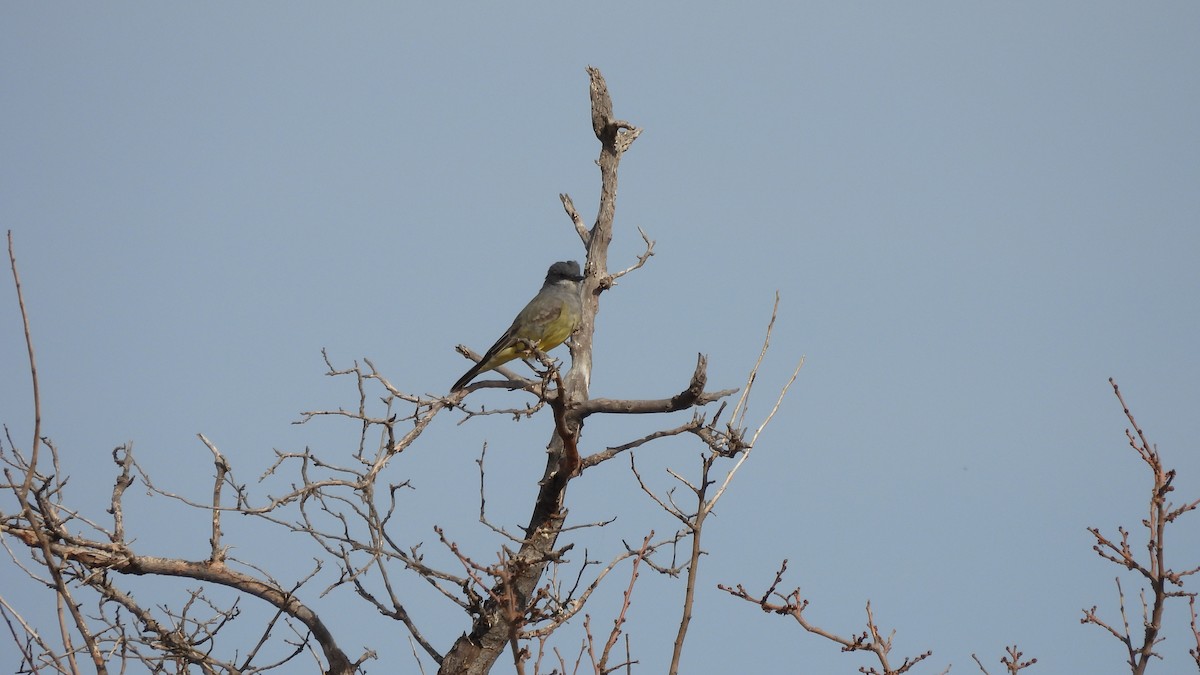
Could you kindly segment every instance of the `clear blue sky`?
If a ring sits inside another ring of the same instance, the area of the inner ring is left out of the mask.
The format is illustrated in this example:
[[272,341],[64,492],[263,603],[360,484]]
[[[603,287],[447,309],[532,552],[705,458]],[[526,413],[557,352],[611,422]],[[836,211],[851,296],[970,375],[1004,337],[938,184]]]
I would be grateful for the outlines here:
[[[1032,673],[1126,673],[1118,643],[1078,618],[1092,604],[1116,621],[1115,568],[1093,555],[1086,526],[1138,528],[1149,478],[1124,441],[1125,420],[1105,381],[1112,375],[1178,477],[1178,498],[1200,496],[1200,233],[1200,5],[1193,3],[806,3],[802,6],[606,3],[602,10],[553,4],[276,4],[5,4],[0,14],[0,221],[15,237],[41,367],[45,430],[59,445],[79,503],[101,515],[111,484],[110,449],[129,440],[162,486],[205,499],[212,461],[194,434],[202,431],[228,454],[242,480],[252,482],[273,459],[272,448],[343,453],[357,438],[349,425],[290,426],[303,409],[355,405],[354,388],[323,376],[322,347],[339,366],[367,356],[401,389],[442,394],[466,367],[454,344],[486,348],[538,285],[548,263],[583,255],[556,196],[567,191],[590,221],[598,189],[584,68],[594,64],[607,76],[618,115],[646,129],[623,161],[612,266],[629,265],[641,246],[635,225],[658,242],[652,262],[604,296],[596,339],[593,396],[660,398],[684,387],[698,351],[708,354],[713,387],[739,386],[757,354],[775,290],[782,294],[779,323],[750,416],[761,415],[801,355],[808,360],[786,403],[708,526],[704,572],[685,672],[854,672],[864,661],[713,589],[718,581],[764,588],[782,557],[813,603],[809,618],[838,633],[858,631],[867,598],[902,655],[933,649],[927,672],[975,673],[972,651],[994,666],[1006,643],[1040,659]],[[449,414],[392,471],[415,481],[411,536],[435,550],[434,521],[484,559],[498,543],[478,526],[475,458],[487,439],[492,518],[510,525],[525,522],[550,423],[481,419],[457,427]],[[620,515],[590,554],[674,524],[640,494],[621,460],[573,482],[570,501],[576,523]],[[629,621],[639,673],[663,671],[684,585],[644,576]],[[131,491],[132,528],[146,553],[205,556],[206,520]],[[331,598],[346,649],[378,648],[371,671],[416,670],[400,630],[351,598]],[[0,415],[21,443],[30,434],[30,402],[14,292],[3,283]],[[680,443],[642,450],[643,472],[665,489],[664,466],[693,476],[698,447]],[[593,451],[677,420],[593,420],[583,441]],[[1187,669],[1186,605],[1171,608],[1158,673]],[[1200,564],[1200,517],[1178,524],[1169,553],[1177,569]],[[421,599],[435,644],[447,647],[467,623]],[[296,563],[292,579],[315,553],[303,538],[276,536],[270,551]],[[231,541],[246,559],[264,560],[254,541]],[[598,603],[592,619],[607,625],[614,608]],[[566,653],[583,630],[574,624],[563,632]],[[511,398],[488,391],[489,406]]]

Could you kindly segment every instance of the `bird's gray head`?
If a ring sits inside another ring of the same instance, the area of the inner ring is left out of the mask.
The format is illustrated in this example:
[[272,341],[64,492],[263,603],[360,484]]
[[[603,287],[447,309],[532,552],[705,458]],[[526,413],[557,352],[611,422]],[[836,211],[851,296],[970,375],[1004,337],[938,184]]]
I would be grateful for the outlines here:
[[545,281],[547,284],[563,280],[569,280],[578,282],[583,280],[579,264],[575,261],[562,261],[552,264],[548,270]]

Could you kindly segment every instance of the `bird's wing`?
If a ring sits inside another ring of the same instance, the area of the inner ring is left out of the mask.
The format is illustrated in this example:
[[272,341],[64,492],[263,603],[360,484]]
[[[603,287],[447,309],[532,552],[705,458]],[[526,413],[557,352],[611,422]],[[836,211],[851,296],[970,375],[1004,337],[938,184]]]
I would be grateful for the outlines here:
[[544,298],[542,302],[532,303],[521,311],[510,330],[516,338],[535,340],[540,339],[545,331],[546,327],[561,317],[566,308],[565,303],[557,298]]

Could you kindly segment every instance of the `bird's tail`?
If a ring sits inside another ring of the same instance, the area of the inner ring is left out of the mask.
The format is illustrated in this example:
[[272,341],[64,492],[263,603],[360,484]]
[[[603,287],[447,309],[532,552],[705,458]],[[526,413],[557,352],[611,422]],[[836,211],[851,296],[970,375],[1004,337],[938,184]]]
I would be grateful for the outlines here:
[[479,363],[477,363],[471,368],[460,378],[455,382],[450,391],[453,393],[458,391],[466,387],[474,377],[478,375],[484,362],[482,359]]

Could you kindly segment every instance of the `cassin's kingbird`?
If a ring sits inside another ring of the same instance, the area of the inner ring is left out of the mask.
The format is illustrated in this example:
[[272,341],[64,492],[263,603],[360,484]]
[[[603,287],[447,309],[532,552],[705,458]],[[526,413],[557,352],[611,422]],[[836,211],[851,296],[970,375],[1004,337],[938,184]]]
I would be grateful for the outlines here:
[[573,332],[581,319],[582,307],[580,283],[583,279],[579,264],[574,261],[561,261],[550,266],[541,290],[520,312],[506,332],[484,355],[481,360],[463,375],[452,387],[452,392],[462,389],[479,373],[495,368],[516,358],[528,358],[532,353],[522,341],[527,341],[541,351],[548,351],[564,342]]

